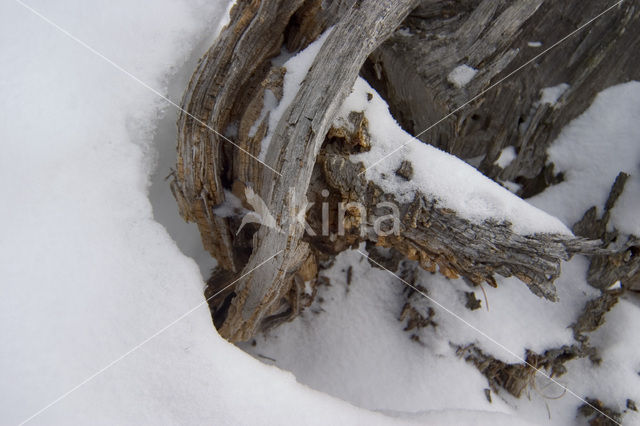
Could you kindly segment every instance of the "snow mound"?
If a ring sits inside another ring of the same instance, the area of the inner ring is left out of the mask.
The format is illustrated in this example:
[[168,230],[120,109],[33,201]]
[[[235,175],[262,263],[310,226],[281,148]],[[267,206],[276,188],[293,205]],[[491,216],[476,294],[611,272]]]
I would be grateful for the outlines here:
[[[400,314],[407,299],[405,283],[387,272],[371,266],[363,255],[352,249],[340,254],[330,268],[322,273],[329,279],[329,285],[320,286],[314,304],[299,317],[264,336],[257,337],[255,346],[247,345],[245,349],[258,358],[292,371],[301,382],[364,407],[388,413],[416,413],[408,418],[447,423],[465,423],[463,408],[491,412],[493,421],[511,415],[539,424],[567,425],[577,423],[576,411],[584,402],[579,398],[598,398],[607,406],[624,413],[625,424],[636,424],[640,419],[638,413],[626,409],[626,399],[640,396],[640,383],[637,379],[639,359],[635,348],[640,324],[640,310],[637,300],[623,298],[606,317],[605,324],[589,337],[603,359],[600,366],[582,358],[566,363],[568,373],[555,379],[576,394],[565,393],[542,375],[535,378],[535,385],[520,400],[502,392],[489,403],[484,398],[486,380],[457,357],[452,347],[472,344],[493,357],[508,363],[521,363],[527,349],[541,354],[549,349],[576,344],[570,327],[588,301],[600,296],[600,292],[587,284],[588,259],[578,256],[563,265],[563,272],[556,282],[560,302],[554,303],[534,296],[516,278],[498,278],[498,288],[486,288],[486,300],[480,288],[470,286],[462,279],[453,280],[418,269],[416,281],[438,305],[425,298],[412,301],[413,305],[423,314],[433,308],[435,326],[404,332]],[[551,150],[551,157],[567,174],[566,181],[548,189],[532,201],[535,205],[558,215],[570,226],[590,205],[603,205],[619,165],[632,174],[630,184],[636,183],[640,134],[634,117],[640,117],[640,83],[629,83],[605,90],[596,99],[592,107],[565,128]],[[381,135],[397,138],[397,129],[384,134],[384,129],[394,128],[374,91],[359,81],[341,114],[352,110],[365,112],[370,119],[372,144],[384,142]],[[639,197],[627,187],[615,212],[616,227],[631,231]],[[474,292],[481,305],[480,309],[470,310],[465,307],[465,292]],[[392,177],[397,163],[373,175],[384,183],[383,174]],[[420,151],[416,150],[405,156],[416,162]],[[374,94],[370,105],[361,99],[368,93]],[[407,190],[398,183],[397,192]],[[434,161],[425,155],[425,162]]]
[[[0,242],[0,338],[0,411],[3,424],[19,424],[198,305],[197,309],[35,417],[32,423],[119,425],[152,424],[390,424],[404,421],[362,410],[298,384],[292,375],[260,363],[218,336],[203,298],[203,281],[195,262],[181,253],[164,228],[155,221],[148,197],[149,176],[154,167],[155,148],[150,144],[165,105],[158,97],[55,29],[14,1],[0,4],[0,88],[5,99],[0,116],[0,140],[4,141],[0,163],[2,238]],[[67,1],[31,3],[43,14],[164,94],[169,78],[201,41],[203,49],[225,15],[227,2],[159,0],[150,5],[122,0],[97,2]]]
[[[436,148],[413,138],[401,128],[391,115],[385,101],[360,77],[356,82],[351,93],[344,102],[334,123],[338,127],[347,120],[348,114],[352,111],[363,111],[368,119],[371,138],[371,151],[350,156],[353,161],[362,161],[367,168],[366,177],[381,186],[387,192],[394,193],[400,202],[407,202],[413,199],[416,192],[420,191],[438,200],[441,206],[452,209],[465,218],[477,224],[488,219],[511,222],[515,232],[526,235],[538,233],[553,233],[572,235],[567,227],[559,220],[523,200],[485,176],[463,161]],[[408,182],[395,174],[403,159],[409,159],[413,162],[414,175],[412,180]],[[400,147],[399,151],[387,155]]]

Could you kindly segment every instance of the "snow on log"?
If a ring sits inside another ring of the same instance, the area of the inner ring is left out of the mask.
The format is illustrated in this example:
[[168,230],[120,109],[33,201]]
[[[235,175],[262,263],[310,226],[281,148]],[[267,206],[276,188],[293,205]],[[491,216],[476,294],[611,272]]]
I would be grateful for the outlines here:
[[[558,275],[561,262],[577,252],[597,252],[596,243],[574,237],[562,223],[522,201],[463,162],[415,140],[382,164],[372,164],[390,150],[410,137],[393,121],[385,103],[356,79],[368,56],[398,27],[419,2],[415,1],[346,0],[326,3],[317,0],[239,1],[232,10],[230,23],[200,62],[183,97],[184,112],[178,119],[178,157],[172,188],[183,218],[198,223],[204,246],[219,263],[206,291],[216,326],[224,337],[233,341],[247,340],[264,328],[295,317],[308,302],[320,266],[341,251],[365,240],[392,249],[450,277],[461,275],[476,285],[483,281],[495,285],[494,274],[513,275],[523,280],[536,295],[555,300],[554,280]],[[317,208],[325,200],[363,203],[364,209],[344,211],[346,223],[337,223],[335,213],[329,224],[347,227],[345,235],[310,235],[304,224],[305,215],[311,225],[319,225]],[[389,235],[371,232],[373,222],[389,213],[379,209],[378,200],[396,203],[401,216],[397,233]],[[503,13],[522,22],[534,13],[541,2],[517,2]],[[490,78],[481,70],[465,89]],[[239,279],[235,286],[222,290],[232,279]],[[244,207],[233,213],[238,198]],[[243,215],[246,209],[254,211],[249,220]]]

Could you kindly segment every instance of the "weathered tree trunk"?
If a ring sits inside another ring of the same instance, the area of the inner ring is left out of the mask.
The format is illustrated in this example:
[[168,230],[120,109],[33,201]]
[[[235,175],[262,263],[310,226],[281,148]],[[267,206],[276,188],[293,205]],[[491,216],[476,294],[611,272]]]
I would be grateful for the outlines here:
[[[560,235],[518,235],[505,223],[473,224],[448,210],[437,207],[426,193],[402,205],[401,235],[389,238],[351,232],[339,240],[306,236],[298,215],[305,215],[307,202],[321,199],[320,191],[328,189],[331,200],[363,201],[371,218],[383,214],[374,210],[378,199],[395,199],[358,174],[362,166],[350,161],[346,138],[328,137],[332,121],[360,71],[379,89],[406,130],[419,132],[522,63],[515,47],[537,38],[534,27],[559,12],[556,22],[569,12],[555,1],[423,1],[407,0],[258,0],[237,2],[231,13],[231,22],[198,65],[183,99],[184,110],[178,121],[178,160],[172,188],[184,219],[198,223],[205,248],[220,262],[206,292],[220,334],[231,340],[246,340],[262,328],[293,317],[310,300],[303,283],[315,280],[319,264],[360,241],[390,247],[430,269],[452,277],[460,275],[477,284],[485,281],[495,286],[494,274],[519,277],[536,295],[555,299],[554,279],[559,275],[560,262],[577,252],[597,252],[596,243]],[[532,106],[538,89],[524,71],[477,101],[421,137],[464,158],[484,155],[481,170],[498,179],[537,179],[545,169],[544,153],[558,126],[581,112],[600,86],[589,87],[595,78],[601,86],[616,81],[615,71],[606,78],[595,77],[604,58],[616,52],[621,41],[637,43],[637,37],[629,40],[623,28],[638,20],[638,11],[624,4],[615,15],[617,28],[598,26],[600,36],[610,40],[603,54],[594,56],[594,37],[583,35],[570,62],[582,85],[564,94],[559,110],[546,105]],[[267,92],[283,101],[283,83],[287,70],[281,67],[283,57],[300,51],[329,30],[307,74],[275,127],[269,128],[269,114],[265,114]],[[235,196],[249,208],[251,191],[260,196],[274,219],[273,226],[242,226],[242,218],[223,214],[221,207]],[[463,91],[446,83],[447,73],[463,62],[482,69]],[[496,170],[492,165],[502,147],[512,144],[519,148],[518,159],[510,169]],[[593,10],[589,6],[570,16],[578,23]],[[553,26],[558,37],[573,29],[573,24]],[[533,82],[562,80],[539,74]],[[613,69],[627,72],[631,63],[617,64]],[[235,286],[221,291],[227,282],[241,277]],[[523,194],[535,191],[524,180]],[[523,97],[514,107],[514,92]],[[402,23],[404,30],[391,36]],[[210,129],[223,133],[228,142]],[[310,223],[315,213],[308,213]]]
[[[409,133],[463,159],[474,161],[485,175],[500,181],[514,181],[521,185],[519,195],[526,197],[534,195],[562,178],[547,161],[546,150],[563,127],[586,109],[597,93],[612,85],[640,78],[640,56],[627,54],[640,48],[640,32],[634,30],[640,23],[640,10],[634,1],[617,2],[610,0],[578,1],[520,0],[511,1],[446,1],[425,2],[411,14],[403,24],[403,30],[396,33],[371,55],[363,70],[369,82],[387,101],[394,116]],[[462,88],[456,87],[446,78],[456,66],[465,64],[478,70],[474,78]],[[556,86],[563,83],[571,83],[554,106],[540,101],[540,89]],[[503,169],[494,163],[506,146],[516,147],[517,158]],[[497,86],[440,123],[442,118],[498,82]],[[510,77],[509,75],[535,57],[534,61]],[[574,34],[571,32],[588,23],[586,27]]]

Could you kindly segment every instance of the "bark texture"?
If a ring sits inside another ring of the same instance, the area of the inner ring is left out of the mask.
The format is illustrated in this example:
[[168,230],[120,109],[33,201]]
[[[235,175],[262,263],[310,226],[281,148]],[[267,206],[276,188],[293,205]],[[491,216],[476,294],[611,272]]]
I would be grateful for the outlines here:
[[[526,60],[519,52],[524,41],[569,32],[598,6],[585,6],[567,22],[562,20],[573,10],[556,2],[540,0],[498,1],[335,0],[239,0],[232,10],[230,23],[198,64],[183,98],[184,113],[178,119],[178,159],[171,186],[184,220],[198,223],[204,246],[219,261],[206,290],[216,326],[223,336],[233,341],[247,340],[258,331],[295,317],[311,300],[318,269],[339,252],[363,241],[419,262],[422,267],[452,277],[464,276],[470,283],[495,285],[494,274],[519,277],[536,295],[555,300],[554,280],[558,276],[561,262],[575,253],[609,255],[590,239],[547,235],[522,236],[514,233],[508,223],[473,224],[439,206],[425,194],[418,194],[412,202],[400,205],[402,225],[398,236],[383,237],[370,232],[371,222],[389,212],[375,210],[377,201],[395,199],[358,174],[363,166],[349,160],[349,153],[367,148],[367,118],[355,111],[350,129],[330,128],[334,117],[360,72],[387,98],[395,115],[409,132],[418,132],[435,122]],[[499,86],[420,137],[463,158],[482,156],[481,169],[496,180],[515,180],[523,183],[523,196],[536,191],[538,181],[550,173],[543,154],[558,128],[584,110],[599,87],[614,82],[635,63],[631,60],[606,63],[622,46],[639,42],[624,29],[638,20],[638,10],[625,3],[603,23],[572,41],[568,71],[556,64],[535,67]],[[326,31],[330,31],[290,104],[274,128],[269,128],[269,111],[265,113],[266,95],[282,100],[286,69],[281,65],[290,55],[301,51]],[[360,201],[367,207],[367,224],[356,211],[348,211],[343,224],[333,211],[331,226],[345,226],[347,233],[337,239],[307,234],[299,218],[305,215],[311,225],[320,226],[319,212],[306,205],[327,199],[338,202]],[[565,81],[569,76],[577,83],[561,97],[561,109],[535,103],[539,85]],[[256,210],[257,195],[262,202],[261,220],[268,210],[272,226],[256,226],[243,217],[223,213],[233,199],[239,199],[245,208]],[[459,90],[446,81],[448,73],[462,62],[481,69],[470,84]],[[510,144],[518,147],[518,159],[502,171],[492,165],[501,149]],[[410,160],[396,172],[409,181],[413,172]],[[256,161],[268,137],[264,164]],[[220,290],[235,278],[239,282],[225,291]],[[601,77],[604,62],[611,72]]]
[[[583,112],[590,104],[597,93],[612,85],[640,78],[640,57],[628,53],[640,49],[640,7],[633,1],[594,0],[586,2],[530,0],[503,1],[499,0],[448,0],[422,3],[408,18],[401,29],[372,54],[362,72],[367,79],[388,102],[394,116],[409,133],[416,135],[422,140],[477,165],[484,174],[499,181],[514,181],[521,185],[519,196],[528,197],[561,180],[563,175],[547,162],[546,150],[564,126]],[[460,64],[479,70],[465,87],[458,88],[448,80],[449,73]],[[540,89],[570,82],[555,106],[540,102]],[[514,146],[518,157],[503,169],[494,163],[506,146]],[[432,128],[443,117],[500,80],[497,86]],[[577,33],[567,36],[612,6],[614,7]],[[537,59],[514,75],[510,74],[539,55]]]

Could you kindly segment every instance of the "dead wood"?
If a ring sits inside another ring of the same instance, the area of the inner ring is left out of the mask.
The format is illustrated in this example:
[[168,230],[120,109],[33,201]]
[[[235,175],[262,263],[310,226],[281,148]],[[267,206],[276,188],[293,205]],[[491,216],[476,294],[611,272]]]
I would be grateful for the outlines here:
[[[185,92],[182,105],[189,114],[181,114],[178,121],[178,158],[172,188],[183,218],[198,223],[204,246],[220,265],[209,281],[208,295],[216,294],[228,281],[243,276],[239,283],[209,300],[215,322],[222,336],[234,341],[248,339],[258,331],[295,317],[309,301],[319,266],[343,250],[363,241],[420,262],[421,266],[452,278],[461,276],[475,284],[485,282],[495,286],[494,274],[519,277],[538,296],[553,300],[561,262],[576,253],[597,253],[597,243],[580,238],[544,234],[524,236],[513,232],[509,223],[471,223],[439,205],[426,194],[418,194],[412,202],[401,204],[402,222],[399,235],[383,237],[368,232],[355,211],[347,214],[346,234],[337,239],[309,236],[297,217],[305,214],[312,225],[317,212],[305,210],[309,202],[324,199],[364,202],[369,222],[387,213],[376,209],[377,200],[395,200],[358,174],[363,166],[349,160],[350,151],[366,148],[366,116],[354,111],[354,129],[331,129],[332,120],[365,63],[364,75],[378,79],[377,86],[408,130],[418,130],[422,124],[435,122],[450,108],[462,103],[468,94],[480,91],[522,61],[515,46],[539,35],[532,28],[560,6],[542,0],[492,1],[336,0],[249,0],[237,2],[231,12],[231,21],[201,60]],[[560,114],[546,104],[532,110],[539,84],[547,74],[540,74],[529,89],[530,77],[513,80],[436,129],[436,144],[464,158],[485,153],[483,170],[492,177],[535,179],[546,166],[539,158],[558,127],[584,109],[591,97],[569,90],[560,103],[573,106]],[[623,29],[638,18],[636,10],[623,5],[615,31],[599,27],[608,42],[604,55],[594,55],[594,37],[585,35],[575,47],[575,68],[593,56],[585,71],[562,74],[586,85],[597,77],[600,65],[619,49],[619,42],[636,43]],[[325,32],[330,31],[288,108],[273,128],[269,128],[269,111],[264,115],[267,95],[283,100],[284,58],[301,51]],[[255,210],[255,193],[272,216],[271,226],[258,227],[237,216],[221,213],[221,208],[237,197],[246,208]],[[464,60],[482,70],[464,91],[455,90],[445,81],[448,70]],[[520,149],[516,165],[501,172],[490,168],[501,148],[511,143]],[[414,167],[408,158],[395,173],[410,181]],[[516,132],[511,121],[518,123],[525,109],[523,134]],[[265,165],[256,160],[268,135],[270,142],[263,157]],[[479,111],[490,107],[499,120]],[[410,29],[402,33],[391,34],[401,25]],[[627,61],[614,69],[627,70]],[[569,23],[557,26],[561,29],[571,29]],[[477,141],[478,150],[467,148]],[[278,252],[274,260],[261,264]]]
[[[362,72],[369,82],[388,102],[393,115],[408,133],[417,135],[498,81],[499,85],[420,136],[421,140],[477,165],[484,174],[499,181],[514,181],[521,185],[519,195],[526,197],[536,194],[562,179],[561,170],[554,170],[552,164],[547,164],[547,149],[563,127],[583,112],[591,103],[595,95],[609,86],[640,78],[640,57],[627,53],[640,48],[640,10],[635,2],[623,2],[506,80],[501,80],[613,5],[614,1],[598,0],[589,2],[529,0],[506,1],[498,0],[445,0],[424,3],[411,13],[400,29],[371,55]],[[477,75],[465,86],[459,89],[448,80],[448,75],[456,67],[463,64],[478,69]],[[568,87],[554,106],[540,101],[540,89],[568,82]],[[518,157],[503,169],[494,163],[507,145],[515,147]]]

